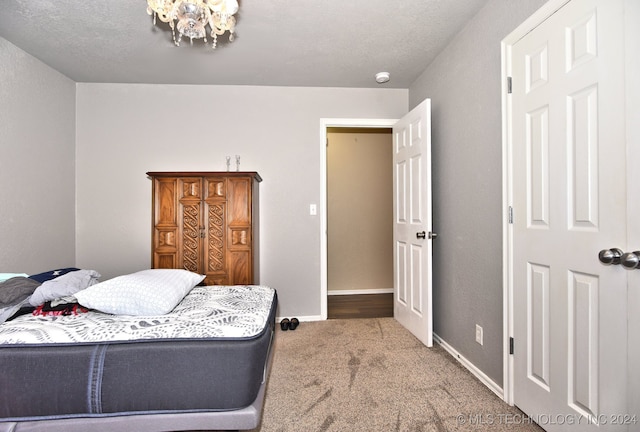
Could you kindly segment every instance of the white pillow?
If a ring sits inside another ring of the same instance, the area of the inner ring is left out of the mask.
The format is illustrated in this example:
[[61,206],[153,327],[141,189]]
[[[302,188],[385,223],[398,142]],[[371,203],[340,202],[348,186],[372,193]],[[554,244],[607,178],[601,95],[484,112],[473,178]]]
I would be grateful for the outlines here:
[[186,270],[174,269],[151,269],[117,277],[94,285],[76,293],[75,296],[81,305],[107,313],[123,315],[161,315],[169,312],[199,283],[206,277]]

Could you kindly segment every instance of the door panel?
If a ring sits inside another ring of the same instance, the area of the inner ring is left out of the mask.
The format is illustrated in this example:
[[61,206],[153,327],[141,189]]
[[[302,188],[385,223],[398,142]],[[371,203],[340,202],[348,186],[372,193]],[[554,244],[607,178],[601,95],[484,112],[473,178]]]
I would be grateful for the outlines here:
[[598,250],[627,246],[627,221],[626,198],[627,170],[624,116],[619,114],[624,108],[624,51],[620,48],[623,38],[623,0],[572,0],[513,45],[511,65],[513,74],[512,119],[513,254],[514,402],[535,420],[549,415],[565,420],[541,424],[548,431],[571,429],[571,422],[576,430],[627,430],[627,425],[614,425],[611,416],[626,413],[627,327],[627,275],[621,267],[605,266],[598,261]]
[[431,213],[431,173],[430,100],[425,100],[396,124],[393,129],[394,151],[394,317],[427,346],[432,346],[432,303],[431,299],[432,269],[432,243],[429,234],[432,230]]
[[527,350],[528,355],[527,362],[528,367],[527,374],[542,388],[548,391],[549,387],[550,338],[549,329],[550,322],[549,287],[549,279],[550,270],[549,266],[539,265],[528,263],[528,287],[527,300],[528,306],[527,315],[530,319],[527,324],[528,332],[527,336],[529,343]]

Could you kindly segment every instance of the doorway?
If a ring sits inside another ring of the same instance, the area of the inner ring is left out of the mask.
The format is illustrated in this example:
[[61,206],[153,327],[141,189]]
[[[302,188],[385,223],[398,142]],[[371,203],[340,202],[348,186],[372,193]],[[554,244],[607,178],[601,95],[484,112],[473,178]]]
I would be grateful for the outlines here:
[[327,244],[328,318],[349,317],[355,318],[393,316],[393,174],[392,132],[391,128],[372,128],[330,127],[327,131]]
[[[388,133],[389,141],[389,152],[391,152],[391,142],[392,136],[390,128],[398,121],[394,119],[321,119],[320,143],[321,179],[320,215],[321,221],[321,319],[328,319],[329,271],[329,246],[328,242],[329,228],[329,208],[328,189],[329,182],[328,175],[328,150],[327,146],[329,135],[344,133],[352,140],[364,131],[376,136],[382,136]],[[379,288],[366,288],[361,287],[354,289],[346,285],[343,276],[340,294],[353,295],[358,288],[361,293],[377,295],[385,293],[385,289],[389,292],[393,291],[393,282],[381,292]],[[388,263],[392,269],[393,261],[392,255]],[[388,179],[388,184],[393,184],[391,175]],[[392,211],[392,202],[387,210]],[[392,230],[392,226],[390,221],[388,229]],[[387,130],[382,134],[377,130]],[[389,164],[390,168],[392,164],[391,158]]]
[[393,317],[427,346],[432,346],[433,315],[432,310],[432,242],[436,235],[432,230],[431,193],[431,100],[425,99],[400,119],[385,120],[367,119],[320,119],[321,210],[320,214],[321,272],[321,319],[327,319],[328,264],[327,253],[327,131],[329,127],[392,128],[392,172],[393,196],[392,200],[393,222]]

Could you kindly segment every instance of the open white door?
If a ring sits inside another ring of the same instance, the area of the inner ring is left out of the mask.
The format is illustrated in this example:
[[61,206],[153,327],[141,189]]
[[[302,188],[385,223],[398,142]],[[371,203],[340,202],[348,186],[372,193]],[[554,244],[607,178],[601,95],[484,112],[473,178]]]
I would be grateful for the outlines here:
[[[638,162],[626,155],[638,155],[638,143],[625,138],[625,54],[630,55],[636,48],[624,46],[624,0],[574,0],[550,2],[558,5],[544,20],[510,47],[508,62],[512,77],[509,137],[511,203],[513,210],[510,240],[513,343],[513,402],[547,431],[624,431],[638,430],[640,419],[629,409],[627,385],[628,349],[628,315],[627,290],[635,289],[633,279],[636,275],[618,265],[603,265],[599,259],[599,251],[620,248],[625,252],[637,250],[640,245],[630,243],[630,227],[638,221],[638,197],[628,192],[637,189],[630,176],[639,169]],[[607,261],[609,252],[601,260]]]
[[402,118],[393,128],[394,198],[394,318],[427,346],[432,346],[432,241],[435,235],[432,231],[431,152],[431,112],[430,101],[428,98]]

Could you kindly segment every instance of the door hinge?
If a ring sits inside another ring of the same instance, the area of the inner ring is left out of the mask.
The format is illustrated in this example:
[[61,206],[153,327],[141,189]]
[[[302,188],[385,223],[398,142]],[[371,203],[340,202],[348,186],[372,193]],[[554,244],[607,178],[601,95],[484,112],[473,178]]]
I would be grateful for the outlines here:
[[512,93],[512,77],[507,77],[507,93],[510,94]]
[[508,211],[508,222],[509,224],[513,224],[513,207],[511,206],[509,206]]
[[514,354],[514,338],[512,337],[510,337],[509,344],[509,354],[512,355]]

